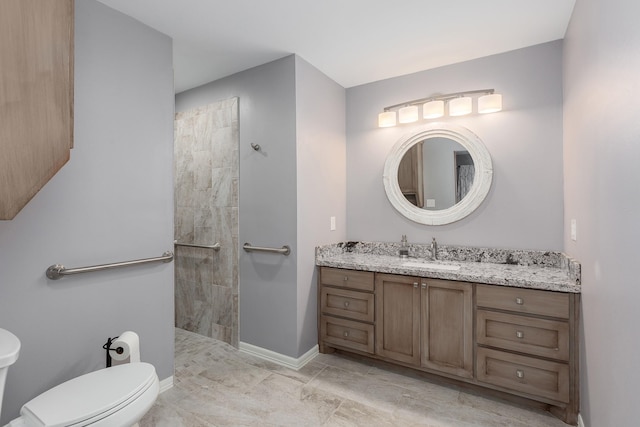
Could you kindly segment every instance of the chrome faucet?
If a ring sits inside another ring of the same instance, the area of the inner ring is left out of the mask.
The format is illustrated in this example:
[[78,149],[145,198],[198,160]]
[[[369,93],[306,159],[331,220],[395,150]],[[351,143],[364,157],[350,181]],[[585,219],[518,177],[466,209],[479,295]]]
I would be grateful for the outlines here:
[[430,246],[431,256],[432,260],[437,260],[437,244],[436,239],[434,236],[432,239],[432,242]]

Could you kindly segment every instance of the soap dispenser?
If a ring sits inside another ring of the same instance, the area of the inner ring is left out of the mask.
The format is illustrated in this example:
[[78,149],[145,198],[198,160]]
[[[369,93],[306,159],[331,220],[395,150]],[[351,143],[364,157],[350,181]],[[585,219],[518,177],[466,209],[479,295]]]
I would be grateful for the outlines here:
[[407,239],[406,235],[402,235],[401,245],[399,250],[399,254],[400,258],[404,258],[402,259],[408,258],[409,254],[409,249],[407,245]]

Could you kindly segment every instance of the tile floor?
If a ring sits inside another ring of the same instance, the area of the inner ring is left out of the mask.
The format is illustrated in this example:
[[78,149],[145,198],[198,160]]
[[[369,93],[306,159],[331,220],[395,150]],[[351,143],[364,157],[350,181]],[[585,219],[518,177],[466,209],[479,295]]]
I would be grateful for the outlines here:
[[300,370],[295,371],[240,352],[226,343],[176,328],[176,345],[174,387],[160,395],[152,408],[140,423],[140,427],[268,426],[413,426],[446,427],[488,426],[495,427],[567,427],[567,425],[545,412],[537,412],[464,392],[454,387],[445,387],[433,384],[412,374],[410,370],[391,369],[376,362],[364,362],[341,355],[319,355]]

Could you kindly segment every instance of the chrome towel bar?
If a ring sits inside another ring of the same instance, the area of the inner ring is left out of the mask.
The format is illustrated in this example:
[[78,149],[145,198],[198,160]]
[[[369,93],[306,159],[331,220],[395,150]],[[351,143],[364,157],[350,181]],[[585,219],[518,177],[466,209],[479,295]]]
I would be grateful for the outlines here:
[[189,243],[182,243],[175,241],[174,240],[174,245],[176,246],[191,247],[203,248],[208,249],[212,249],[216,251],[220,250],[221,246],[219,242],[217,242],[212,245],[191,244]]
[[278,253],[287,256],[291,253],[290,247],[288,245],[284,245],[282,248],[274,248],[264,247],[252,246],[251,243],[244,243],[243,248],[246,252],[257,251],[263,252]]
[[73,268],[67,268],[59,264],[51,265],[46,271],[47,278],[54,280],[58,280],[64,276],[97,271],[134,265],[159,262],[167,263],[172,261],[174,257],[173,252],[169,251],[165,251],[160,257],[142,259],[106,264],[85,267]]

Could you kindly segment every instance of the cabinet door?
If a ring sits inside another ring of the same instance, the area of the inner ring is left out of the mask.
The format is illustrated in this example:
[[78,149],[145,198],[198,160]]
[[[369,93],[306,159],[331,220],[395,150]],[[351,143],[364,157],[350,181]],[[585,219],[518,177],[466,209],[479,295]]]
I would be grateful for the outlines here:
[[378,355],[404,363],[419,365],[420,361],[419,349],[420,335],[420,291],[418,278],[385,274],[377,274],[375,283],[376,303],[376,337],[375,348]]
[[422,326],[422,333],[421,366],[428,368],[466,378],[473,378],[473,301],[472,284],[452,281],[432,279],[421,279]]
[[12,219],[26,204],[68,160],[73,140],[73,46],[74,0],[1,0],[0,5],[0,62],[2,69],[0,73],[0,146],[2,150],[0,157],[0,220]]

